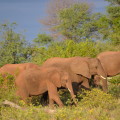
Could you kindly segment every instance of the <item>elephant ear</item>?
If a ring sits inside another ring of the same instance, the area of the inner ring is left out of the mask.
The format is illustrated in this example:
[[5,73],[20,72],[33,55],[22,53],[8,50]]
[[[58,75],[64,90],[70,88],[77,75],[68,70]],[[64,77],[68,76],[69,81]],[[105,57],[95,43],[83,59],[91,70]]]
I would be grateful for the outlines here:
[[86,61],[82,60],[74,60],[76,61],[72,62],[70,66],[72,71],[76,74],[79,74],[88,78],[91,78],[91,76],[88,64]]

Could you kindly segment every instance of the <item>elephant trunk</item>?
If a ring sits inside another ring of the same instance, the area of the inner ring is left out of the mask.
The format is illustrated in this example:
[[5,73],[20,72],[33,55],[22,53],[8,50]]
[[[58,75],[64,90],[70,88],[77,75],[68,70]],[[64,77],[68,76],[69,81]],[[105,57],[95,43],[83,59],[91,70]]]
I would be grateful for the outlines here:
[[74,103],[75,103],[76,106],[77,104],[77,100],[76,102],[75,96],[73,90],[72,84],[69,80],[69,82],[67,82],[66,86],[68,89],[70,93]]
[[107,87],[107,78],[102,78],[102,76],[100,76],[102,80],[102,88],[104,92],[107,92],[108,88]]
[[101,77],[102,83],[102,87],[104,92],[107,92],[108,88],[107,87],[107,75],[102,66],[100,62],[97,69],[98,76],[99,75]]

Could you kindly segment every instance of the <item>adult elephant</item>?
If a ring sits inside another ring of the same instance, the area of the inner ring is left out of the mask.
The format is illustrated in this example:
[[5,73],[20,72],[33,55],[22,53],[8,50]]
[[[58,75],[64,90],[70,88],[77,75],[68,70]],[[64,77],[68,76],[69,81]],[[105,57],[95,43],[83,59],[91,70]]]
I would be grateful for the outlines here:
[[[74,74],[72,75],[76,76],[76,78],[78,77],[79,79],[73,79],[72,82],[76,82],[78,83],[82,82],[83,83],[81,84],[87,88],[89,88],[89,83],[88,79],[90,79],[92,75],[98,75],[102,78],[103,88],[104,91],[107,91],[107,84],[106,75],[103,68],[102,67],[100,61],[96,58],[81,57],[77,57],[65,58],[53,57],[55,58],[51,58],[47,60],[43,63],[43,66],[55,66],[60,67],[62,66],[64,70],[66,69],[70,69]],[[79,77],[83,76],[85,80],[82,80],[81,82],[81,78]]]
[[0,69],[0,73],[4,78],[3,86],[2,87],[6,88],[7,86],[7,74],[10,74],[14,76],[15,79],[22,71],[23,71],[27,69],[34,68],[38,68],[39,66],[35,64],[31,63],[23,63],[19,64],[7,64],[1,67]]
[[52,105],[53,105],[53,102],[56,102],[61,108],[63,105],[63,104],[59,97],[57,90],[57,88],[59,88],[63,87],[68,88],[73,99],[76,104],[74,97],[75,98],[72,87],[72,77],[70,71],[67,71],[61,68],[53,67],[41,67],[37,69],[28,69],[24,71],[21,73],[20,74],[15,81],[16,87],[17,85],[17,90],[16,94],[21,97],[24,101],[30,96],[39,95],[45,93],[47,91],[48,91],[49,99],[49,104]]
[[[97,57],[99,60],[107,76],[107,77],[111,77],[116,75],[119,74],[120,74],[120,51],[106,51],[108,52],[103,52],[99,54],[98,55]],[[94,78],[95,84],[99,85],[100,83],[101,78],[100,77],[96,75]]]
[[0,70],[0,75],[1,73],[3,77],[4,76],[7,74],[10,74],[14,76],[15,77],[19,75],[19,73],[20,73],[24,70],[31,68],[37,68],[38,66],[38,65],[31,63],[22,63],[20,64],[7,64],[1,67]]

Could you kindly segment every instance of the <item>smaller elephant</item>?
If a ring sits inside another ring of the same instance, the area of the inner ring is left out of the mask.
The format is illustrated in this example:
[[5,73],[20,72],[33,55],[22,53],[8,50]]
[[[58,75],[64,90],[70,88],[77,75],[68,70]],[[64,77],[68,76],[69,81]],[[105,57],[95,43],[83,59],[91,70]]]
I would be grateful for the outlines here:
[[[73,91],[77,99],[79,99],[79,97],[78,97],[78,93],[80,93],[81,94],[82,93],[82,89],[89,90],[90,91],[91,90],[89,85],[89,80],[88,79],[82,76],[80,76],[78,78],[79,79],[79,83],[78,82],[72,82]],[[46,92],[44,94],[42,94],[42,96],[40,100],[41,103],[42,103],[43,105],[47,105],[48,104],[48,92]],[[60,89],[66,89],[62,87],[62,88],[59,88],[59,91]],[[74,78],[71,76],[72,79],[71,80]],[[75,77],[74,77],[75,78]]]
[[69,72],[59,68],[55,67],[41,67],[37,69],[28,69],[24,71],[19,75],[15,81],[16,87],[17,85],[17,90],[16,94],[21,97],[25,102],[26,100],[29,96],[33,96],[42,94],[48,91],[49,98],[49,102],[50,106],[51,104],[52,106],[55,101],[61,108],[63,105],[63,104],[59,97],[57,90],[57,88],[59,88],[63,87],[68,88],[69,91],[71,95],[74,102],[76,103],[75,98],[75,96],[73,92],[72,84],[70,74]]
[[[99,54],[98,54],[97,58],[98,58],[103,68],[105,73],[106,73],[107,77],[110,77],[120,74],[120,51],[106,51],[108,52],[103,52]],[[101,86],[101,80],[100,76],[96,75],[95,74],[94,79],[95,84],[99,86],[100,84]]]

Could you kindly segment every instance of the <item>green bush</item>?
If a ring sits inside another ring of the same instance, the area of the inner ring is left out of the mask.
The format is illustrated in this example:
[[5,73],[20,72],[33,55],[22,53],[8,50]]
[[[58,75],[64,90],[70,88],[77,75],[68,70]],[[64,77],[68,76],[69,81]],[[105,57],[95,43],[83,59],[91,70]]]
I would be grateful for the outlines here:
[[3,79],[2,75],[0,75],[0,86],[2,87],[3,86],[4,78]]
[[83,98],[80,103],[83,103],[81,104],[87,106],[91,108],[95,107],[99,107],[103,108],[112,109],[116,106],[116,101],[114,97],[110,94],[105,93],[102,91],[98,89],[94,88],[94,89],[91,90],[93,91],[85,91],[86,94],[84,96],[83,94]]
[[[29,106],[23,103],[24,102],[15,97],[14,92],[16,91],[2,91],[2,96],[0,96],[1,97],[5,99],[7,99],[21,106],[26,108],[25,110],[21,110],[14,108],[6,107],[0,104],[0,110],[1,110],[0,114],[0,119],[5,120],[15,119],[16,120],[38,120],[38,119],[43,120],[83,120],[89,120],[87,119],[96,120],[119,120],[120,114],[119,116],[120,108],[119,110],[120,104],[119,100],[113,98],[112,95],[108,94],[105,93],[97,89],[93,89],[92,91],[87,91],[86,94],[81,101],[79,101],[77,106],[71,106],[69,103],[69,105],[62,108],[56,107],[53,109],[51,110],[54,110],[54,112],[48,112],[52,109],[48,107],[36,106],[38,107],[36,107],[30,104]],[[69,98],[69,96],[65,96],[68,98]],[[63,96],[62,100],[64,98]],[[1,92],[0,94],[1,95]],[[4,93],[6,94],[3,94]],[[3,102],[3,99],[2,100]]]
[[49,120],[50,117],[49,114],[45,113],[42,108],[38,107],[40,108],[34,108],[33,106],[25,109],[28,109],[26,110],[21,110],[13,108],[5,107],[0,108],[2,109],[1,112],[1,116],[2,114],[1,119],[4,120]]
[[108,89],[109,87],[109,93],[113,95],[114,97],[119,98],[120,98],[120,75],[116,75],[118,76],[111,77],[113,78],[109,80],[109,84]]
[[6,73],[5,77],[4,78],[1,74],[0,77],[0,86],[3,87],[1,86],[5,87],[8,87],[9,88],[14,86],[14,83],[15,79],[13,75]]
[[120,84],[120,75],[118,75],[113,77],[108,81],[113,84],[118,85]]
[[81,42],[77,43],[72,40],[65,40],[67,41],[60,42],[56,42],[52,43],[49,47],[45,48],[45,47],[38,48],[34,48],[32,58],[32,62],[34,62],[38,64],[42,64],[43,62],[49,58],[54,57],[72,57],[76,56],[87,57],[96,57],[100,52],[112,50],[112,51],[119,50],[120,48],[120,46],[116,47],[112,45],[109,43],[94,42],[87,40],[85,42]]

